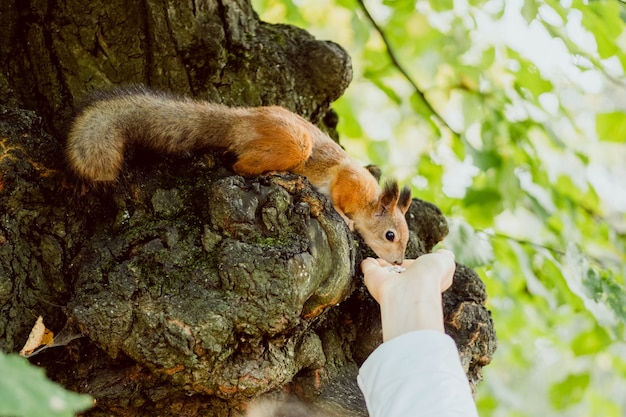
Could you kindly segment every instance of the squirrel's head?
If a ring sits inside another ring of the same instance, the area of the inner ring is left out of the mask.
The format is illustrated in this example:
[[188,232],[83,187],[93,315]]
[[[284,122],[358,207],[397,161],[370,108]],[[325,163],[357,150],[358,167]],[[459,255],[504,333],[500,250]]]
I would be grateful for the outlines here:
[[392,264],[401,264],[404,259],[404,254],[408,241],[409,233],[405,215],[411,203],[411,193],[409,188],[405,187],[400,191],[398,184],[395,180],[385,183],[378,199],[373,203],[368,211],[362,218],[355,221],[355,227],[364,240],[377,255]]

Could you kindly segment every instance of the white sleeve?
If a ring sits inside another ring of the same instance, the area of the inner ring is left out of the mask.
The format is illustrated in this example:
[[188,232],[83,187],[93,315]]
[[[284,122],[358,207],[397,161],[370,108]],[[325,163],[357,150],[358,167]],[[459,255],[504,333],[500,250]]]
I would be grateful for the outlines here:
[[458,351],[454,342],[447,334],[429,330],[421,330],[404,334],[382,344],[371,354],[361,367],[358,377],[358,382],[365,398],[370,417],[478,417],[469,384],[460,362]]

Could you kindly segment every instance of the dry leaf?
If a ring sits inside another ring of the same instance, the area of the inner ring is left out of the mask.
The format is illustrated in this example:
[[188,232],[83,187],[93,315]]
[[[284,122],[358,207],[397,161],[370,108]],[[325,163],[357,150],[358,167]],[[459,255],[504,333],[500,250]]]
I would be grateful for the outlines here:
[[19,353],[22,356],[27,357],[31,355],[39,346],[46,345],[50,344],[54,339],[54,335],[52,331],[48,330],[45,326],[43,322],[43,317],[39,316],[29,335],[28,339],[26,343]]

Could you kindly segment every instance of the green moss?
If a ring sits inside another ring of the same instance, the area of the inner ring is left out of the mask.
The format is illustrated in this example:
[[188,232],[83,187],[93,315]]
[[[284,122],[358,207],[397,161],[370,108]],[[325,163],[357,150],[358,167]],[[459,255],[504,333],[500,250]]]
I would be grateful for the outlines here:
[[263,247],[269,247],[274,248],[284,246],[288,244],[289,243],[289,239],[285,239],[273,237],[262,237],[264,238],[259,238],[255,243]]

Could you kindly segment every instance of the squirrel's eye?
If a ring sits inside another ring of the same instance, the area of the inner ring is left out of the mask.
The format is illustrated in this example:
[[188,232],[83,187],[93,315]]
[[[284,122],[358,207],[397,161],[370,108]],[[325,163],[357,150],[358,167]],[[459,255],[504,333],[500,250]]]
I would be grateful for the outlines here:
[[395,238],[395,233],[392,231],[387,231],[385,235],[385,237],[388,241],[393,242]]

